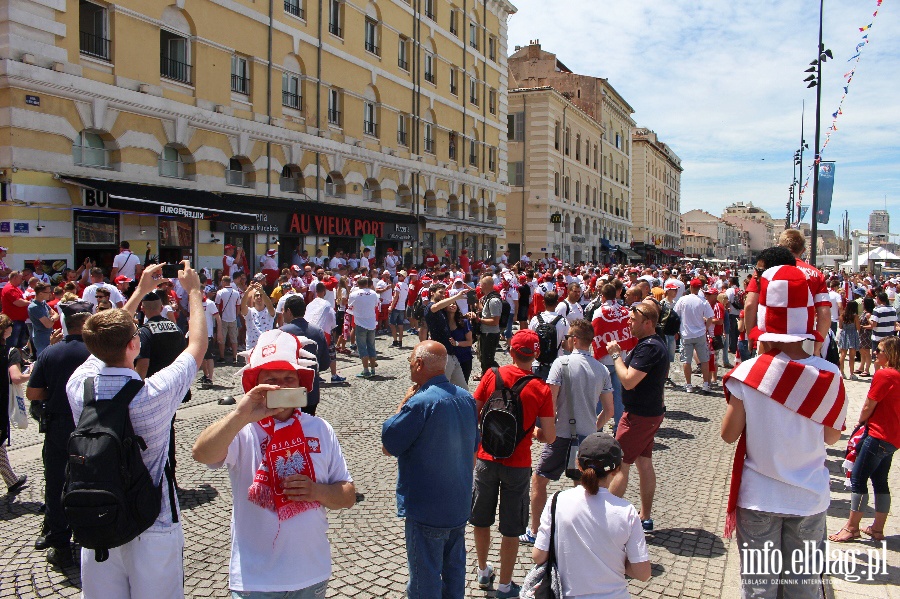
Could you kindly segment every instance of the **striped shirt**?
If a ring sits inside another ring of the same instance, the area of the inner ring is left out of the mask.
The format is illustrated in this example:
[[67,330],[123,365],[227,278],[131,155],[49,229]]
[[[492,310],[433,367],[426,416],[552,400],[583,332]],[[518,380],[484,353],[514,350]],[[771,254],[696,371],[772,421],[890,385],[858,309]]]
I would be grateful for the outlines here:
[[[163,471],[167,459],[171,423],[176,411],[191,385],[197,372],[197,363],[190,354],[182,353],[172,364],[146,379],[143,387],[129,405],[129,414],[135,434],[142,437],[147,445],[147,449],[142,456],[151,476],[157,485],[162,482],[163,488],[160,513],[149,531],[164,531],[173,526],[167,481],[163,481]],[[92,356],[74,372],[65,388],[75,423],[79,421],[84,403],[83,391],[85,378],[95,377],[95,396],[97,400],[110,400],[131,379],[141,380],[139,374],[132,369],[108,367],[97,358]]]
[[893,307],[887,306],[877,306],[874,310],[870,319],[870,323],[876,324],[872,331],[872,340],[873,344],[878,342],[888,337],[895,335],[895,325],[897,321],[897,312]]

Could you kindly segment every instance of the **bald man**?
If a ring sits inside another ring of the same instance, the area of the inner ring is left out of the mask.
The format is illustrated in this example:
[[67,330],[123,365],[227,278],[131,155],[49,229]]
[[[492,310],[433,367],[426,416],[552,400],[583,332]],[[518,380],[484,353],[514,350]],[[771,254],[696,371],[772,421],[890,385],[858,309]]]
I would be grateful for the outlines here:
[[473,456],[478,447],[475,401],[469,392],[450,383],[444,373],[448,353],[443,345],[428,339],[416,345],[409,357],[411,385],[394,415],[382,425],[383,453],[398,458],[397,506],[398,516],[406,519],[406,539],[410,579],[408,585],[408,597],[462,597],[465,593],[465,527],[470,513],[473,481]]

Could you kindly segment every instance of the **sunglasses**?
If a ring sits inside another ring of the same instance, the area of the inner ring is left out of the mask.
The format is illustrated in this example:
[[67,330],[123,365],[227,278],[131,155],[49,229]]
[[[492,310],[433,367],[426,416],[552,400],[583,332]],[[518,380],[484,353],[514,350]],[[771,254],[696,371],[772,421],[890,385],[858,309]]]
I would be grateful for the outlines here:
[[649,319],[649,318],[645,312],[636,306],[632,306],[631,309],[632,312],[636,312],[642,315],[645,319]]

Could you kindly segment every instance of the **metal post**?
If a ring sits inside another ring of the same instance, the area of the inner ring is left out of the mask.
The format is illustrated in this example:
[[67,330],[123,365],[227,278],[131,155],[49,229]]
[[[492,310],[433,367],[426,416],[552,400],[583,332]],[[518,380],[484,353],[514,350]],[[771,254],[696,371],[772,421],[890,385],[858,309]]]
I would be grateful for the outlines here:
[[817,53],[816,113],[815,118],[815,158],[814,162],[811,235],[810,264],[816,268],[817,246],[817,230],[819,171],[820,159],[821,101],[822,78],[821,74],[822,66],[822,56],[824,51],[823,36],[823,18],[824,0],[820,0],[819,29]]

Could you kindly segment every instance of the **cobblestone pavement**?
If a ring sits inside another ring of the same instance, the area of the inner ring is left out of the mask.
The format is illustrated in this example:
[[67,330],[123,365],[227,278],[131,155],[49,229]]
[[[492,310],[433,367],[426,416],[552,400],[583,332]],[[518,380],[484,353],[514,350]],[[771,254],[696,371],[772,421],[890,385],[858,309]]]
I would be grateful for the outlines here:
[[[736,558],[733,543],[723,543],[724,507],[733,449],[720,440],[718,432],[724,405],[721,392],[706,396],[669,390],[666,400],[668,411],[657,438],[654,454],[658,484],[653,514],[657,531],[647,536],[654,573],[648,582],[630,581],[630,592],[637,597],[714,597],[734,595],[736,586]],[[365,495],[364,501],[353,508],[329,513],[334,570],[327,597],[403,597],[407,575],[403,522],[395,516],[396,461],[380,454],[380,427],[385,418],[395,410],[409,383],[406,359],[409,349],[390,348],[386,337],[378,337],[379,375],[371,381],[353,378],[361,369],[358,359],[340,356],[339,367],[350,383],[325,386],[319,413],[335,427],[359,492]],[[231,491],[226,471],[210,471],[190,458],[190,446],[201,430],[231,409],[217,404],[217,398],[239,392],[231,385],[234,366],[216,369],[217,389],[194,391],[193,399],[179,410],[176,426],[179,492],[186,540],[185,559],[186,595],[190,597],[227,597]],[[39,437],[33,425],[26,431],[14,430],[10,455],[15,471],[28,474],[30,483],[18,496],[0,502],[0,598],[67,597],[79,593],[79,573],[77,567],[61,572],[51,569],[33,545],[41,520],[42,484]],[[467,541],[470,566],[468,596],[482,598],[495,594],[478,590],[474,579],[474,549],[470,532]],[[513,580],[520,583],[531,564],[530,547],[522,547]],[[626,498],[637,504],[637,477],[635,472]],[[497,565],[499,541],[496,531],[490,559]],[[673,368],[673,379],[683,380]]]

